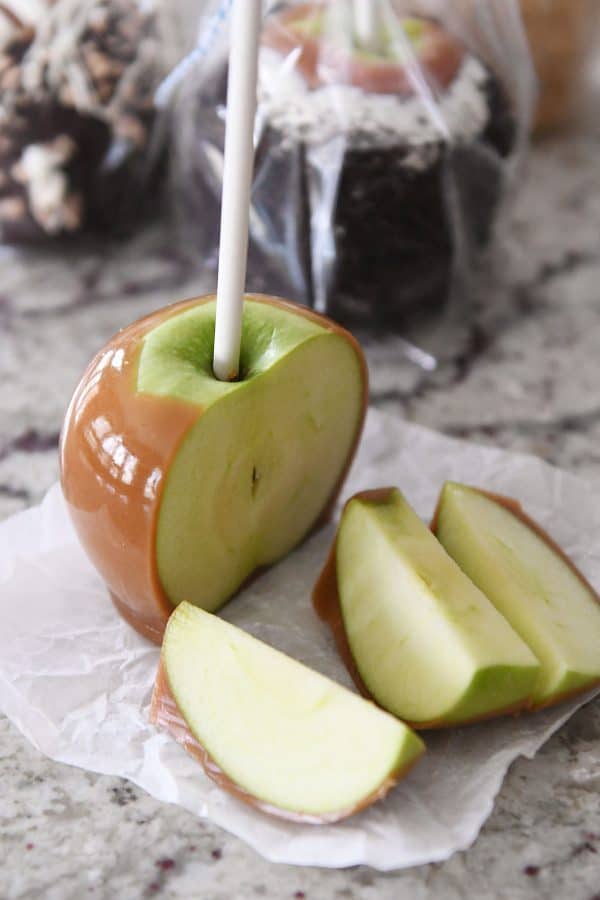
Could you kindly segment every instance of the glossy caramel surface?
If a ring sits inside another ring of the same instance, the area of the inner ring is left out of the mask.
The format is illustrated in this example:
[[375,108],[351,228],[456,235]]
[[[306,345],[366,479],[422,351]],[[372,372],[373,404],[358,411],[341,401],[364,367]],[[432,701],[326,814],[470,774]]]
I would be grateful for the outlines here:
[[183,437],[202,412],[200,408],[174,400],[136,393],[137,363],[144,335],[183,306],[157,312],[117,334],[91,363],[73,397],[65,421],[61,443],[61,475],[63,491],[79,536],[92,561],[103,577],[117,606],[126,619],[147,637],[159,642],[171,608],[158,579],[154,550],[157,512],[168,467]]

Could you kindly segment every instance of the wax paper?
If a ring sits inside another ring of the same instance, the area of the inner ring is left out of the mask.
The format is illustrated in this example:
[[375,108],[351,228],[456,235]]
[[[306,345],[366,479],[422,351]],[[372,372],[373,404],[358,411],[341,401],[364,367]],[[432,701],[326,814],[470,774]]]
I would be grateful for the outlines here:
[[[495,797],[511,762],[520,755],[531,757],[589,696],[561,705],[554,710],[426,735],[428,752],[418,767],[384,802],[344,822],[331,826],[296,825],[273,819],[250,808],[218,789],[175,741],[148,723],[149,705],[159,651],[120,619],[72,530],[59,487],[53,487],[41,505],[0,524],[0,708],[40,751],[57,761],[129,779],[158,799],[179,805],[239,836],[267,859],[284,863],[337,867],[366,864],[383,871],[441,860],[471,845],[492,809]],[[431,516],[442,481],[450,477],[518,497],[529,513],[548,529],[594,584],[600,585],[600,489],[537,459],[453,440],[380,413],[371,411],[358,457],[344,490],[345,498],[358,489],[398,484],[424,518]],[[224,617],[342,683],[351,684],[327,630],[311,610],[310,593],[334,534],[333,522],[259,579],[223,610]]]

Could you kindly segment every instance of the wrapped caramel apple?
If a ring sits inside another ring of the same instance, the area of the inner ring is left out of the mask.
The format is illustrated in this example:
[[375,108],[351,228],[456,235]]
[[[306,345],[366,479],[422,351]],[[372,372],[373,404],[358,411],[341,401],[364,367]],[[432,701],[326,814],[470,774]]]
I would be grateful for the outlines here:
[[[377,2],[378,22],[373,41],[366,44],[357,29],[351,3],[340,0],[279,4],[265,20],[261,40],[248,284],[251,289],[269,287],[352,324],[405,324],[421,313],[444,308],[454,289],[490,244],[504,192],[507,169],[523,124],[509,86],[470,38],[467,15],[446,10],[444,18],[431,18],[431,4]],[[199,243],[204,261],[215,259],[223,138],[222,112],[227,80],[227,60],[217,43],[203,58],[197,76],[182,83],[175,111],[177,201],[196,254]],[[495,33],[496,43],[505,43],[516,67],[525,46],[512,47],[506,35]]]
[[29,241],[70,235],[85,228],[115,230],[131,222],[142,208],[142,190],[151,172],[148,155],[153,117],[153,92],[163,73],[164,62],[154,13],[134,0],[7,0],[0,5],[0,241]]
[[363,422],[366,399],[366,367],[359,346],[350,335],[330,321],[307,310],[262,296],[245,299],[239,378],[232,383],[215,379],[212,367],[216,309],[214,296],[172,306],[124,329],[94,359],[76,391],[65,422],[61,453],[63,490],[81,541],[104,579],[120,612],[142,633],[159,642],[169,614],[183,599],[211,611],[219,608],[257,570],[281,558],[327,515],[353,456]]

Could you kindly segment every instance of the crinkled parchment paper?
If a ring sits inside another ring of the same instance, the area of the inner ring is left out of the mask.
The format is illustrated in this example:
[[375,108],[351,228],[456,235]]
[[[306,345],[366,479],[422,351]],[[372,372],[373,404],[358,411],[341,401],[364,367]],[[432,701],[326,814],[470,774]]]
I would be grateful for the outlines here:
[[[160,800],[180,805],[236,834],[268,859],[279,862],[337,867],[363,863],[385,870],[442,860],[472,843],[489,814],[509,764],[520,755],[531,756],[584,701],[570,702],[548,712],[427,735],[428,752],[420,765],[383,803],[339,825],[320,827],[283,823],[249,808],[219,790],[176,742],[147,723],[148,709],[159,652],[120,619],[72,531],[58,486],[51,490],[41,506],[18,515],[0,525],[0,708],[35,746],[50,758],[98,772],[126,777]],[[424,518],[431,516],[442,481],[451,477],[520,498],[528,512],[550,531],[593,583],[600,586],[600,489],[532,458],[456,441],[372,411],[360,451],[343,495],[347,496],[361,488],[398,484]],[[310,609],[311,589],[328,550],[335,529],[329,525],[293,554],[254,583],[222,612],[226,618],[340,682],[350,684],[327,630]]]

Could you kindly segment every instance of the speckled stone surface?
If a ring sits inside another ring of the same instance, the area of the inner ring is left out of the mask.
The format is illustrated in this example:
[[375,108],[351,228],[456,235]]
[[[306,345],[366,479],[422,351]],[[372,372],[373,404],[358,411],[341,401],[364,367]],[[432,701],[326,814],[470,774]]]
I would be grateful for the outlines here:
[[[233,837],[179,809],[162,805],[124,782],[51,763],[30,746],[4,718],[0,718],[0,900],[158,897],[215,900],[260,897],[295,900],[459,900],[463,898],[521,900],[600,900],[600,700],[581,710],[532,760],[514,764],[498,797],[496,808],[475,845],[448,862],[384,876],[363,868],[339,871],[269,865]],[[541,145],[533,152],[527,183],[521,193],[510,229],[517,246],[512,249],[507,288],[494,292],[494,307],[470,331],[467,349],[425,383],[415,384],[397,364],[399,346],[392,340],[367,343],[374,403],[382,409],[451,434],[533,453],[588,478],[600,478],[600,155],[597,138],[558,139]],[[38,500],[57,475],[56,447],[61,420],[71,392],[88,359],[117,328],[168,301],[203,290],[169,248],[164,232],[155,228],[122,248],[80,248],[60,257],[0,251],[0,516],[6,516]]]

